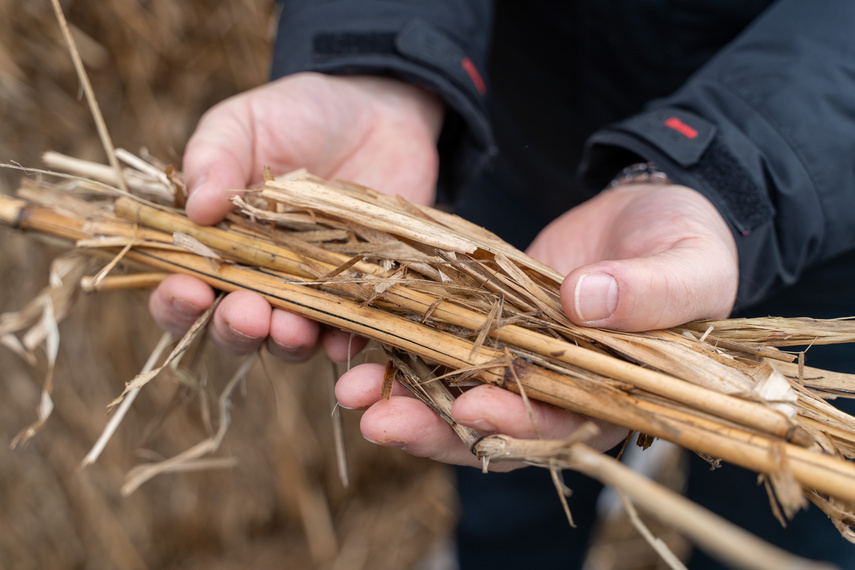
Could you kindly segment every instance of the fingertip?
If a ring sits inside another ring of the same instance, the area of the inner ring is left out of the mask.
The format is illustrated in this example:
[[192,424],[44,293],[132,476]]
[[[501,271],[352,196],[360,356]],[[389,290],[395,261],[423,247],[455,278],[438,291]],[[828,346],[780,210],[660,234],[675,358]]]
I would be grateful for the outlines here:
[[244,193],[239,189],[247,184],[238,177],[219,173],[220,168],[216,167],[202,175],[194,185],[188,184],[188,198],[185,208],[186,215],[195,223],[202,225],[212,225],[220,222],[235,206],[231,199]]
[[368,341],[363,337],[337,329],[326,329],[321,334],[321,344],[328,356],[333,362],[342,363],[348,362],[352,358],[358,354],[366,346]]
[[360,422],[360,429],[365,439],[378,445],[406,450],[409,454],[419,457],[426,457],[447,463],[477,465],[474,457],[446,423],[422,402],[413,398],[393,397],[388,400],[380,400],[369,408],[363,415]]
[[[719,263],[707,250],[692,243],[685,246],[678,245],[653,255],[598,263],[576,269],[568,275],[561,287],[560,295],[562,307],[570,320],[579,325],[632,332],[663,329],[680,325],[689,321],[708,318],[725,318],[731,310],[735,297],[737,280],[728,270],[728,265]],[[720,265],[721,271],[710,269]]]
[[191,276],[176,274],[168,277],[156,287],[149,297],[149,309],[156,322],[164,329],[176,335],[183,335],[195,321],[208,309],[215,299],[215,295],[213,289],[203,282]]
[[337,400],[342,407],[359,410],[366,409],[380,399],[382,385],[385,374],[385,368],[382,364],[368,363],[351,368],[341,375],[335,386],[335,395]]
[[571,321],[581,326],[633,332],[649,330],[675,325],[680,323],[664,324],[671,312],[664,306],[670,294],[667,283],[672,276],[655,256],[606,261],[577,268],[568,274],[561,286],[560,299],[565,313]]
[[533,432],[530,420],[523,405],[521,397],[505,389],[487,384],[469,389],[457,397],[452,407],[452,416],[457,423],[475,430],[484,435],[496,433],[503,433],[517,437],[522,437],[520,429],[526,427],[526,436]]
[[223,299],[215,312],[210,331],[210,336],[218,346],[227,352],[238,355],[245,354],[258,348],[268,335],[272,309],[265,299],[258,294],[247,291],[236,291],[228,295]]
[[[198,225],[215,225],[224,219],[228,214],[234,210],[235,206],[231,199],[235,196],[243,195],[244,191],[204,186],[197,189],[195,193],[190,194],[185,207],[185,211],[189,219]],[[229,187],[235,188],[242,185],[235,184]]]
[[400,403],[396,400],[379,400],[366,409],[360,420],[360,431],[365,439],[377,445],[406,449],[410,435],[409,431],[403,424],[406,420],[419,412],[418,408],[410,409],[411,405],[407,402]]
[[311,357],[316,351],[320,333],[320,326],[317,322],[280,309],[273,309],[270,320],[270,331],[267,346],[272,355],[289,362],[302,362]]
[[618,306],[620,294],[620,289],[617,279],[610,273],[603,271],[589,271],[577,275],[572,273],[563,283],[561,289],[561,300],[565,313],[574,323],[588,326],[600,324],[610,319],[614,316]]
[[[337,401],[345,408],[362,410],[368,408],[382,399],[382,394],[386,373],[386,366],[376,363],[365,363],[352,368],[342,374],[335,386],[335,393]],[[392,385],[391,397],[413,397],[410,391],[395,380]]]
[[[378,445],[401,449],[414,456],[427,458],[445,463],[481,468],[482,463],[453,431],[449,425],[432,410],[419,400],[411,397],[397,397],[393,395],[390,399],[377,401],[364,412],[360,422],[360,429],[365,439]],[[522,464],[514,462],[499,462],[490,465],[490,471],[507,471],[519,468]]]
[[452,408],[452,415],[458,423],[476,430],[485,435],[500,433],[514,437],[528,439],[540,437],[561,439],[576,429],[584,421],[580,416],[554,406],[531,400],[527,402],[519,395],[506,389],[491,385],[482,385],[467,391],[457,398]]

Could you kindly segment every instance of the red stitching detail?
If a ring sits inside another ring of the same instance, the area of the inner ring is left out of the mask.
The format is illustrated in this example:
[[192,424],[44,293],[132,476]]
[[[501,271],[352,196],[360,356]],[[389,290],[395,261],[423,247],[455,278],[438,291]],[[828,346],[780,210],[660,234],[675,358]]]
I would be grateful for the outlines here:
[[464,57],[461,62],[463,68],[467,73],[472,81],[476,89],[480,95],[485,95],[487,90],[484,82],[476,67],[469,57]]
[[677,131],[689,139],[695,139],[698,135],[698,131],[685,123],[677,117],[671,117],[664,122],[665,126]]

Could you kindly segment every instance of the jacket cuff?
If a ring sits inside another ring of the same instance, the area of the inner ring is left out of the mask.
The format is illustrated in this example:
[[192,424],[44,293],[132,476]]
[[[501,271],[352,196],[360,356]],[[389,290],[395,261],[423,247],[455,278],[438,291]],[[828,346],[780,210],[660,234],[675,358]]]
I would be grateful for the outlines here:
[[775,213],[770,200],[763,189],[718,138],[716,126],[702,117],[684,110],[666,107],[653,110],[633,117],[594,134],[587,143],[580,171],[582,182],[589,191],[597,191],[605,187],[614,175],[631,162],[636,162],[640,159],[653,162],[676,183],[696,189],[707,197],[719,210],[738,235],[746,236],[771,220]]
[[471,181],[477,172],[496,152],[493,137],[487,118],[485,103],[487,83],[480,70],[485,67],[475,54],[469,54],[449,34],[417,16],[401,22],[399,18],[385,19],[374,14],[350,14],[346,23],[331,25],[323,7],[316,10],[305,10],[280,19],[271,71],[272,79],[304,71],[341,75],[370,74],[397,78],[430,90],[444,99],[448,109],[438,145],[441,158],[439,182],[441,193],[453,193]]
[[579,172],[580,182],[588,192],[595,193],[605,188],[613,177],[629,164],[641,161],[653,161],[674,183],[692,188],[700,192],[717,208],[729,225],[737,241],[741,276],[737,300],[739,307],[756,303],[768,293],[768,284],[764,284],[765,279],[755,278],[756,267],[769,267],[771,263],[758,260],[758,255],[768,250],[769,228],[773,225],[776,212],[763,184],[757,180],[756,175],[739,161],[730,149],[735,146],[722,143],[722,135],[714,124],[696,114],[674,107],[659,107],[642,113],[595,133],[587,142]]

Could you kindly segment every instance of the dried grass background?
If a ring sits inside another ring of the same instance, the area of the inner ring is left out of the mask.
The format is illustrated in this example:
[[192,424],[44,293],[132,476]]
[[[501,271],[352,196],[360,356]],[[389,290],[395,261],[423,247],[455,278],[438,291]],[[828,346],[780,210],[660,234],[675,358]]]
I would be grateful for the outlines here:
[[[267,356],[255,365],[243,391],[233,400],[232,423],[220,454],[238,459],[235,469],[162,476],[125,498],[119,493],[126,471],[146,458],[173,456],[209,436],[211,427],[205,412],[240,361],[205,350],[193,358],[202,385],[189,385],[177,375],[163,375],[145,389],[98,462],[81,472],[79,464],[107,422],[106,407],[142,366],[161,333],[148,315],[144,293],[115,293],[83,298],[63,325],[54,397],[57,406],[45,429],[24,449],[9,450],[8,442],[35,418],[45,364],[28,365],[0,346],[0,568],[207,568],[409,568],[449,529],[454,517],[454,494],[445,468],[366,444],[358,434],[357,414],[346,414],[346,439],[352,482],[346,491],[337,478],[330,414],[331,367],[322,357],[303,366],[284,365]],[[179,164],[183,145],[201,113],[220,99],[264,82],[267,73],[272,16],[271,0],[149,0],[78,0],[62,2],[115,144],[136,151],[144,146],[159,158]],[[41,153],[49,149],[92,160],[104,160],[101,146],[48,0],[0,0],[0,160],[37,166]],[[0,230],[0,313],[18,309],[46,284],[49,262],[60,249]],[[17,185],[18,173],[0,170],[0,191],[9,193]]]

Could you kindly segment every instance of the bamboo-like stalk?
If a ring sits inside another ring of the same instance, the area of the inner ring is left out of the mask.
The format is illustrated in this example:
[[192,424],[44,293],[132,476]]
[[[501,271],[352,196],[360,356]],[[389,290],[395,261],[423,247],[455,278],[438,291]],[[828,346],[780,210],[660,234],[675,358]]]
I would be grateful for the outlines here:
[[251,246],[243,236],[214,227],[198,226],[185,217],[176,215],[163,208],[157,208],[126,198],[118,198],[115,204],[115,210],[117,214],[141,225],[155,228],[168,232],[180,232],[188,235],[208,246],[223,252],[252,266],[266,267],[301,277],[311,278],[313,275],[302,266],[300,257],[289,250],[262,240],[254,240]]
[[[632,502],[690,538],[697,544],[725,561],[732,567],[760,570],[804,569],[829,570],[835,567],[830,564],[818,563],[794,556],[736,528],[713,513],[702,509],[684,497],[679,496],[605,456],[583,445],[560,446],[561,442],[539,442],[553,447],[544,450],[543,461],[550,459],[561,467],[575,470],[586,474],[627,495]],[[531,460],[532,452],[529,443],[502,436],[496,435],[482,439],[478,446],[479,453],[492,455],[507,461]]]
[[164,273],[150,272],[152,273],[142,273],[112,276],[102,279],[96,283],[94,279],[90,277],[84,277],[81,281],[81,287],[86,292],[100,292],[115,291],[131,289],[143,289],[153,287],[163,281],[170,274]]
[[27,201],[12,198],[7,196],[0,196],[0,221],[1,221],[8,226],[14,227],[18,225],[19,219],[22,214],[25,210],[27,205]]
[[386,350],[398,370],[398,379],[417,397],[423,401],[448,422],[464,443],[484,462],[522,462],[554,469],[572,469],[588,475],[614,489],[631,508],[636,505],[659,519],[713,555],[735,567],[750,569],[777,570],[784,568],[804,568],[829,569],[833,566],[796,557],[772,545],[765,543],[729,522],[624,466],[606,454],[598,453],[583,444],[599,430],[592,424],[584,424],[565,440],[521,440],[498,434],[482,437],[476,432],[455,423],[451,416],[453,397],[445,386],[436,382],[432,371],[421,359]]

